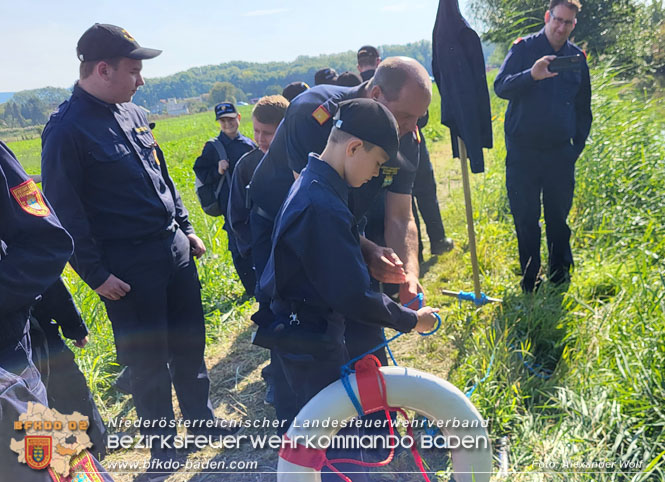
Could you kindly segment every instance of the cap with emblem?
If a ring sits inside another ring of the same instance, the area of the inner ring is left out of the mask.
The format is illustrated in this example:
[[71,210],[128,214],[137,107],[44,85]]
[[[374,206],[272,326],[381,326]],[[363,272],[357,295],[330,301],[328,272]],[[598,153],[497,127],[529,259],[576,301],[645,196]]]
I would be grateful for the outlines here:
[[215,115],[217,120],[223,117],[237,117],[238,113],[234,103],[224,102],[216,105],[215,108]]
[[315,85],[328,84],[335,84],[336,80],[338,76],[336,71],[331,68],[324,68],[319,70],[315,74]]
[[375,145],[383,149],[391,159],[396,157],[399,145],[398,125],[392,113],[383,104],[371,99],[359,98],[341,102],[333,121],[333,126],[357,138]]
[[374,47],[370,45],[365,45],[360,48],[357,53],[357,56],[360,61],[361,58],[372,59],[376,59],[380,57],[378,50]]
[[125,57],[138,60],[151,59],[161,54],[162,50],[141,47],[135,39],[124,29],[114,25],[96,23],[86,31],[79,40],[77,46],[77,56],[80,61],[90,61],[120,57]]

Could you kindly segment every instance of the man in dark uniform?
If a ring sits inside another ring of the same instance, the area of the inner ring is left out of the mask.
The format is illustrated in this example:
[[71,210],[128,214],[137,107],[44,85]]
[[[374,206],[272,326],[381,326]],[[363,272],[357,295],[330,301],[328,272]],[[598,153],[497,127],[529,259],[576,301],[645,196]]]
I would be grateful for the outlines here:
[[436,310],[426,307],[416,311],[403,307],[386,296],[372,291],[366,264],[361,253],[357,223],[348,205],[350,187],[357,188],[380,174],[380,166],[397,155],[398,141],[397,122],[385,106],[371,99],[350,99],[339,104],[327,144],[320,155],[310,154],[307,166],[292,187],[276,218],[271,254],[261,279],[259,289],[272,299],[271,308],[275,316],[276,353],[296,402],[288,418],[289,422],[307,402],[322,389],[339,378],[341,366],[350,359],[344,341],[345,319],[354,319],[378,326],[387,326],[403,332],[430,330],[436,320],[433,314]]
[[[10,449],[11,438],[20,439],[22,433],[15,431],[14,424],[27,411],[29,402],[48,406],[46,390],[32,361],[28,319],[31,306],[48,287],[57,280],[72,252],[72,239],[62,227],[52,208],[37,187],[33,179],[27,175],[7,146],[0,141],[0,329],[3,333],[0,337],[0,464],[3,480],[34,482],[52,482],[51,469],[35,470],[18,461],[18,455]],[[96,475],[99,480],[113,481],[93,457],[86,453],[82,458],[91,476]]]
[[221,127],[217,140],[223,147],[227,158],[221,160],[219,154],[212,141],[207,141],[201,154],[196,160],[193,167],[197,180],[215,185],[219,183],[221,177],[223,177],[221,188],[218,195],[218,202],[224,218],[223,229],[227,232],[228,246],[236,271],[248,295],[253,293],[255,281],[251,260],[241,255],[233,232],[229,225],[227,216],[231,179],[238,160],[247,153],[256,148],[253,141],[239,132],[239,125],[241,117],[233,103],[224,102],[215,106],[215,116]]
[[310,88],[308,84],[300,81],[301,82],[293,82],[284,87],[281,95],[288,101],[290,102],[298,95]]
[[[506,161],[506,185],[517,234],[522,278],[521,285],[524,292],[532,292],[540,282],[540,201],[542,193],[549,259],[549,280],[557,285],[568,280],[573,262],[567,218],[573,200],[575,163],[584,148],[592,123],[590,76],[584,53],[581,49],[568,40],[577,20],[576,16],[581,6],[579,1],[552,0],[545,16],[545,26],[539,33],[515,40],[496,78],[494,86],[497,95],[510,101],[505,117]],[[580,55],[579,69],[557,73],[549,71],[548,66],[557,56]]]
[[88,344],[88,329],[65,284],[61,277],[43,293],[40,300],[33,306],[32,313],[30,334],[33,350],[33,360],[41,375],[42,380],[46,388],[49,407],[55,409],[64,414],[70,414],[76,411],[87,417],[89,422],[88,434],[93,445],[90,451],[100,461],[106,456],[106,443],[107,431],[87,384],[85,377],[76,363],[74,355],[60,336],[60,329],[64,337],[74,341],[74,346],[81,349]]
[[[130,367],[132,395],[137,414],[143,421],[142,433],[150,435],[176,435],[170,387],[173,382],[184,419],[190,421],[190,432],[205,433],[208,425],[215,425],[214,433],[224,433],[217,425],[209,398],[209,380],[204,362],[205,328],[198,275],[193,256],[200,257],[206,251],[202,241],[195,235],[186,210],[163,161],[157,153],[157,146],[143,111],[129,101],[143,82],[141,75],[142,59],[155,58],[161,51],[141,47],[126,30],[113,25],[95,24],[82,35],[77,46],[81,74],[71,97],[52,115],[43,132],[42,171],[44,188],[75,241],[75,251],[70,263],[82,279],[101,296],[112,324],[119,363]],[[173,456],[156,443],[152,450],[153,457],[164,459]],[[166,420],[166,429],[155,422]]]
[[381,61],[380,55],[378,51],[375,47],[369,45],[365,45],[358,50],[357,55],[357,68],[363,81],[369,80],[374,74]]

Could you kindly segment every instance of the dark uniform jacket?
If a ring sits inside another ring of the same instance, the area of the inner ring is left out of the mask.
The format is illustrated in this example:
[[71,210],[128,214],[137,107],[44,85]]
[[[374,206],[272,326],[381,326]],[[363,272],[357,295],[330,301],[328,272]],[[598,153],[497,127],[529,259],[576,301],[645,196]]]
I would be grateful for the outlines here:
[[272,252],[260,282],[260,289],[273,299],[271,308],[277,316],[284,315],[284,302],[295,302],[307,308],[308,312],[319,312],[320,316],[328,320],[342,320],[336,314],[369,324],[387,326],[403,332],[408,332],[416,325],[417,317],[415,312],[396,303],[385,295],[371,290],[368,271],[361,252],[355,220],[347,204],[349,189],[348,185],[331,166],[312,154],[305,170],[293,186],[277,217],[272,240]]
[[236,165],[232,176],[231,187],[227,211],[227,222],[230,226],[235,236],[237,248],[241,256],[245,257],[249,255],[251,248],[251,232],[249,224],[250,214],[251,209],[248,205],[247,198],[248,196],[247,189],[256,168],[263,157],[264,153],[257,147],[240,158]]
[[516,40],[509,52],[495,80],[494,88],[497,95],[510,101],[505,118],[505,135],[508,148],[553,149],[572,143],[577,155],[582,152],[591,127],[592,117],[590,102],[591,94],[589,70],[585,58],[580,71],[560,72],[556,77],[535,81],[531,76],[531,68],[536,60],[546,55],[566,56],[571,55],[585,55],[581,49],[569,41],[557,52],[553,51],[543,29],[538,33]]
[[174,226],[174,221],[187,235],[194,232],[188,219],[188,213],[168,173],[143,111],[133,103],[108,104],[87,93],[76,84],[70,99],[61,104],[46,125],[42,135],[42,171],[44,190],[56,209],[64,225],[74,238],[75,250],[70,263],[85,282],[93,289],[99,287],[110,275],[103,261],[104,245],[118,241],[149,239]]
[[30,307],[38,296],[57,280],[72,252],[72,240],[63,228],[50,205],[39,190],[34,182],[25,172],[7,146],[0,141],[0,342],[0,350],[14,346],[23,336]]
[[[218,198],[219,205],[223,208],[225,212],[229,199],[230,188],[229,184],[237,163],[241,157],[256,147],[253,141],[247,137],[239,133],[234,139],[230,139],[226,134],[220,131],[220,133],[217,137],[224,147],[227,154],[229,163],[228,174],[225,178],[228,182],[224,182],[220,191]],[[219,182],[220,176],[218,169],[219,155],[212,142],[208,141],[204,146],[202,153],[195,161],[193,169],[198,179],[205,184],[211,184],[215,185]]]
[[484,172],[484,158],[482,148],[491,148],[493,144],[489,95],[487,85],[484,59],[480,38],[461,15],[457,0],[440,0],[433,35],[432,71],[441,95],[441,122],[451,129],[451,143],[454,157],[459,157],[458,136],[464,140],[470,162],[471,171],[475,173]]
[[[321,153],[325,147],[332,127],[334,115],[337,111],[339,103],[346,100],[364,96],[367,83],[354,87],[346,87],[327,85],[316,86],[302,93],[290,103],[283,120],[277,130],[270,147],[254,173],[250,186],[250,195],[253,202],[271,217],[275,217],[294,180],[293,172],[300,172],[306,165],[309,153]],[[358,189],[352,189],[349,202],[350,208],[356,218],[360,219],[369,208],[376,197],[385,188],[395,193],[411,194],[416,167],[404,158],[390,160],[382,166],[381,174]]]
[[84,338],[88,335],[88,330],[86,325],[81,316],[80,312],[76,306],[71,294],[63,282],[62,278],[60,278],[42,294],[41,299],[32,307],[32,314],[38,321],[47,338],[52,338],[59,337],[58,327],[60,327],[64,336],[69,339],[74,340],[80,340]]

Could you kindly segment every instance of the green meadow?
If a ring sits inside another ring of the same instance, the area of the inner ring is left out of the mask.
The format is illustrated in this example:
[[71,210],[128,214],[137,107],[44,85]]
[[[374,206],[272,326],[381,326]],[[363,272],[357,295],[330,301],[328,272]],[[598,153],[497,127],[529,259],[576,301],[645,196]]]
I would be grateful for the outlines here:
[[[576,196],[570,218],[576,267],[571,284],[562,290],[545,284],[534,296],[520,293],[516,240],[505,190],[503,120],[506,103],[492,95],[495,148],[486,152],[486,173],[472,176],[472,194],[483,292],[504,301],[480,307],[442,296],[440,289],[472,290],[459,160],[450,158],[449,130],[438,124],[440,100],[435,92],[426,134],[435,167],[442,213],[448,235],[454,238],[457,247],[450,253],[430,258],[427,243],[421,272],[429,304],[441,307],[443,328],[432,337],[403,336],[393,345],[397,361],[448,379],[464,392],[476,387],[470,399],[488,421],[492,442],[507,441],[509,480],[665,480],[665,141],[665,104],[661,96],[619,81],[609,66],[592,71],[594,124],[587,147],[577,163]],[[208,351],[215,405],[218,415],[254,418],[273,415],[272,409],[265,407],[259,373],[268,356],[250,343],[253,300],[245,299],[226,248],[226,238],[219,219],[206,217],[197,204],[191,167],[206,140],[219,132],[211,112],[157,120],[156,135],[197,231],[209,250],[198,263],[208,326]],[[112,384],[120,368],[115,362],[111,328],[100,300],[69,268],[65,275],[91,331],[91,341],[84,350],[75,350],[105,418],[131,415],[131,400],[113,390]],[[29,172],[39,173],[39,138],[9,144]],[[250,106],[242,108],[241,130],[251,137]],[[418,475],[383,473],[377,480],[420,480]],[[393,463],[402,471],[417,470],[407,453]],[[277,453],[259,455],[265,470],[275,470]],[[432,459],[429,468],[442,471],[438,480],[447,480],[446,467]],[[175,474],[172,480],[190,480],[186,474]],[[228,452],[229,457],[247,457],[248,453]],[[256,480],[239,475],[232,480]]]

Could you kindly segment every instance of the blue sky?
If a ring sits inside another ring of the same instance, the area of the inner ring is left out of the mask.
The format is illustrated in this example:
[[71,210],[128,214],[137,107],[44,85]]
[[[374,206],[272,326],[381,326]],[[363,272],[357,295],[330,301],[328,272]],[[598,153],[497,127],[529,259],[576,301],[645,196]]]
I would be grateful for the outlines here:
[[[319,1],[289,0],[278,2],[264,0],[228,1],[196,0],[187,2],[171,0],[113,0],[23,0],[0,0],[2,27],[0,31],[0,93],[47,86],[68,87],[77,79],[78,63],[75,54],[76,43],[81,34],[95,22],[116,24],[126,28],[142,46],[164,49],[164,53],[158,58],[144,62],[144,73],[147,78],[164,76],[195,66],[214,64],[232,60],[264,61],[293,59],[299,55],[315,55],[356,49],[363,44],[400,44],[430,38],[439,0],[349,0]],[[466,0],[460,0],[463,12]]]

